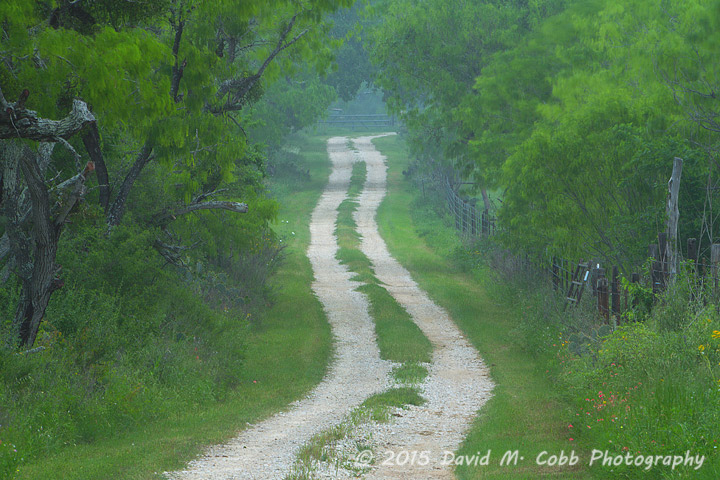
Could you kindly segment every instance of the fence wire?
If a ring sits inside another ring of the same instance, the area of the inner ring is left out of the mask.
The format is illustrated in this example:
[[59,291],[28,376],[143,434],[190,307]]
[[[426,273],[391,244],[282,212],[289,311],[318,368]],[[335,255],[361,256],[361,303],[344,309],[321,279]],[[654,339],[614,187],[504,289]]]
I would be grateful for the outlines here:
[[487,209],[481,209],[477,208],[474,202],[469,202],[459,196],[452,187],[448,178],[443,176],[442,182],[446,205],[448,210],[454,218],[455,228],[464,235],[470,237],[487,237],[496,234],[496,221],[495,217],[491,215]]

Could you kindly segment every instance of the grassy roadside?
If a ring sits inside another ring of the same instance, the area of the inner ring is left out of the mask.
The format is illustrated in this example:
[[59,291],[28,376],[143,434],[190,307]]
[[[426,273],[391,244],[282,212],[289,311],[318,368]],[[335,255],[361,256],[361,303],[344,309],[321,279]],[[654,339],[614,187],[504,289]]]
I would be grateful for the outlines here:
[[[374,140],[379,150],[388,157],[388,195],[379,210],[378,219],[380,231],[392,255],[411,272],[415,280],[437,303],[445,308],[490,366],[496,386],[493,397],[476,419],[458,455],[471,455],[493,451],[489,466],[459,466],[456,471],[458,478],[465,479],[526,479],[548,476],[555,478],[595,478],[583,468],[590,450],[589,446],[570,441],[566,421],[573,407],[554,392],[552,382],[542,366],[544,362],[522,348],[515,336],[523,316],[518,307],[503,299],[491,297],[482,280],[460,270],[450,259],[458,243],[455,234],[433,213],[416,208],[416,192],[404,179],[401,172],[407,167],[408,160],[401,140],[395,136]],[[582,460],[576,466],[552,467],[536,465],[535,459],[539,452],[547,451],[552,454],[569,453],[574,448]],[[516,450],[526,459],[515,466],[499,466],[500,459],[505,452]]]
[[61,453],[23,467],[18,475],[19,479],[142,479],[161,478],[161,471],[181,468],[206,445],[225,441],[246,425],[285,407],[289,402],[301,397],[323,378],[331,353],[330,331],[321,306],[310,290],[312,271],[305,254],[309,238],[309,216],[326,182],[329,171],[324,138],[300,138],[298,142],[309,169],[309,178],[278,176],[271,188],[282,204],[279,233],[288,239],[287,260],[273,281],[277,293],[273,306],[263,313],[261,321],[249,328],[242,377],[236,390],[223,401],[212,406],[164,413],[159,420],[99,442],[66,447]]

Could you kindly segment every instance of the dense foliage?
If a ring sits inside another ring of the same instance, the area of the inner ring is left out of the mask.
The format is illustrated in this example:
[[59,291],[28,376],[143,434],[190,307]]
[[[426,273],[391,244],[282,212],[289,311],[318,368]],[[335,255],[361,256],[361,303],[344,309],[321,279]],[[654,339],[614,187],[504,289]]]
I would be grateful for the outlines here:
[[640,263],[657,232],[664,228],[664,201],[674,156],[685,159],[680,200],[680,238],[697,237],[705,250],[717,234],[711,206],[716,197],[715,179],[717,52],[712,43],[720,31],[717,22],[718,2],[709,0],[653,3],[632,0],[576,2],[570,0],[453,2],[426,0],[377,2],[385,21],[375,29],[368,47],[393,109],[403,115],[415,153],[436,165],[448,162],[459,180],[473,182],[478,190],[495,189],[503,202],[498,213],[503,227],[505,244],[537,255],[563,255],[573,258],[592,256],[627,265]]
[[[438,1],[387,0],[374,3],[384,19],[369,38],[368,49],[392,109],[403,118],[416,163],[410,171],[444,173],[462,194],[482,192],[487,208],[496,208],[489,199],[496,195],[501,234],[473,245],[458,245],[455,254],[466,269],[478,268],[480,280],[490,275],[496,298],[508,297],[523,319],[513,337],[546,368],[536,373],[552,378],[558,395],[575,406],[555,433],[569,449],[606,449],[613,455],[675,455],[689,451],[707,456],[701,471],[654,470],[657,478],[717,478],[720,468],[717,456],[720,330],[717,290],[686,265],[660,295],[653,293],[647,259],[648,247],[666,227],[666,203],[674,156],[684,160],[679,197],[679,248],[683,252],[686,238],[698,238],[702,261],[718,238],[717,204],[718,90],[718,45],[720,2],[712,0],[650,2],[637,0]],[[598,316],[594,296],[587,293],[580,308],[567,309],[565,295],[547,291],[545,278],[534,278],[532,270],[518,269],[518,256],[537,259],[558,255],[574,260],[593,258],[629,269],[644,265],[641,284],[627,285],[629,311],[609,322]],[[599,468],[597,478],[644,478],[648,473],[636,467]],[[457,469],[460,478],[475,478],[487,473],[470,465]],[[434,195],[423,182],[423,196],[443,198],[443,191]],[[414,206],[417,212],[429,209],[425,204]]]

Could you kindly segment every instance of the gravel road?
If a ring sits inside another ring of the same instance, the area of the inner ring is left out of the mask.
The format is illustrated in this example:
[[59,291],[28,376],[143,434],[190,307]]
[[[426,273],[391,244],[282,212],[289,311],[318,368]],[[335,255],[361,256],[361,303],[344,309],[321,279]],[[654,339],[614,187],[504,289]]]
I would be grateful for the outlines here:
[[[444,310],[437,306],[415,283],[408,272],[389,253],[375,222],[377,209],[386,192],[386,167],[383,156],[373,147],[371,136],[353,139],[354,151],[350,149],[346,136],[329,139],[327,149],[333,168],[326,188],[312,214],[310,227],[311,239],[307,254],[311,262],[315,278],[312,288],[324,308],[333,332],[335,354],[327,375],[306,399],[292,403],[287,410],[247,428],[227,444],[209,447],[203,455],[189,464],[185,470],[165,474],[171,480],[187,480],[282,479],[290,472],[299,449],[314,435],[337,425],[368,396],[384,391],[392,385],[389,374],[393,364],[380,359],[367,298],[355,289],[360,285],[350,280],[353,275],[335,258],[338,248],[334,233],[338,207],[346,199],[353,162],[364,161],[367,166],[367,179],[354,216],[361,236],[361,250],[371,261],[377,277],[392,296],[405,308],[433,345],[434,351],[428,377],[420,386],[426,404],[400,411],[392,423],[366,425],[364,435],[372,439],[378,458],[364,479],[444,479],[453,477],[452,466],[443,461],[445,453],[454,451],[458,448],[476,413],[490,397],[493,384],[481,359]],[[415,462],[397,461],[404,452],[422,454]]]

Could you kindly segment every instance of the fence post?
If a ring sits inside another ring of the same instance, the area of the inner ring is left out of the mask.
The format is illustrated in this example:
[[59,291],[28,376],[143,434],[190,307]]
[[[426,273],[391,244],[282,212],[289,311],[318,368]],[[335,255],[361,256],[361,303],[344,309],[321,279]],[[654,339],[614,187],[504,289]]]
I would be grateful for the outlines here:
[[569,261],[567,263],[563,258],[563,266],[565,270],[565,282],[564,289],[566,292],[570,285],[572,280],[571,277],[572,273],[570,269],[573,267]]
[[698,260],[697,239],[695,238],[689,238],[687,242],[687,260],[691,260],[693,263],[693,270],[696,275],[698,270],[697,267]]
[[660,280],[659,280],[661,273],[661,263],[659,258],[660,254],[660,250],[658,245],[654,244],[649,246],[649,255],[653,260],[651,270],[651,276],[652,290],[654,294],[659,293],[660,289]]
[[458,214],[458,197],[454,195],[452,196],[453,210],[453,215],[455,219],[455,224],[456,230],[460,231],[461,227],[460,218]]
[[612,315],[616,318],[616,322],[618,325],[621,314],[620,296],[618,280],[619,271],[617,266],[613,266],[612,272],[611,285],[612,309]]
[[677,251],[677,235],[679,215],[678,204],[681,177],[683,165],[683,159],[676,157],[674,158],[672,175],[668,184],[668,197],[666,211],[667,219],[666,242],[665,248],[661,249],[665,265],[664,270],[670,282],[674,282],[676,277],[678,252]]
[[605,268],[597,268],[597,279],[596,283],[597,287],[598,310],[601,316],[607,321],[609,320],[609,309],[608,286],[607,278],[605,278]]
[[476,210],[474,205],[470,205],[470,232],[472,236],[475,236],[477,232],[476,221]]
[[552,276],[553,288],[556,292],[559,288],[559,280],[560,282],[559,273],[559,269],[557,263],[557,258],[553,256],[551,262],[552,260]]
[[711,249],[711,274],[713,279],[714,297],[717,292],[718,286],[718,265],[720,262],[720,244],[712,244]]

